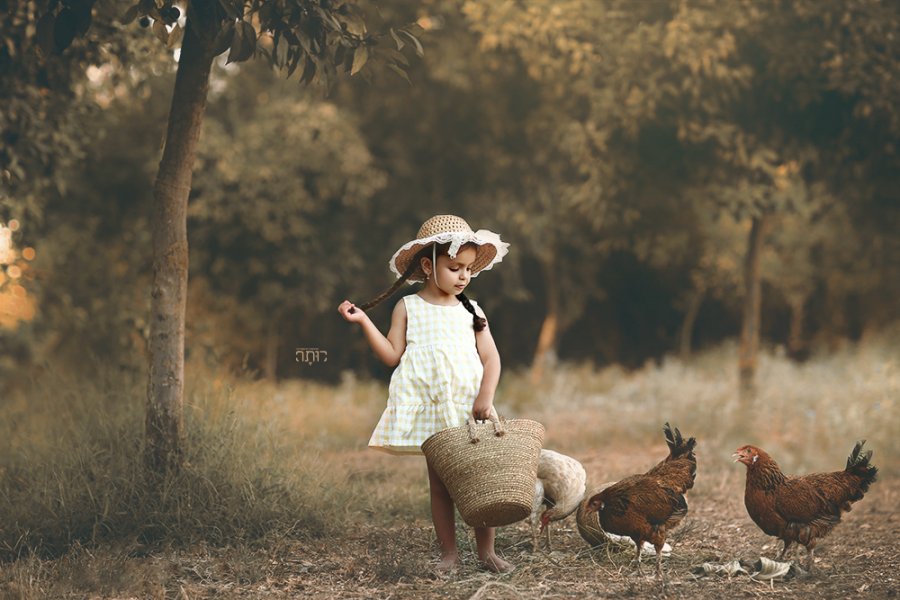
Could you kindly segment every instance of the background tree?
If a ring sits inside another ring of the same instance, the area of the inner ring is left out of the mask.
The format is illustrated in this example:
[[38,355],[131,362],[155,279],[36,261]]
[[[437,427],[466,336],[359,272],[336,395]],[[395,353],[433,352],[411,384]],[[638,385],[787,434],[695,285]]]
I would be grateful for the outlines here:
[[376,168],[352,116],[319,98],[301,96],[292,84],[278,84],[268,72],[253,76],[246,72],[232,79],[224,93],[214,101],[201,142],[201,150],[189,215],[195,280],[204,279],[209,302],[196,308],[242,323],[239,327],[225,328],[231,335],[212,340],[216,348],[225,348],[238,358],[246,354],[257,357],[267,378],[276,378],[279,352],[284,353],[290,315],[302,323],[301,339],[310,339],[309,328],[316,316],[332,310],[337,285],[345,274],[360,271],[355,231],[370,215],[369,198],[385,184],[384,174]]
[[[207,137],[221,149],[202,153],[191,201],[192,293],[203,302],[193,306],[187,348],[220,350],[229,364],[287,375],[298,373],[288,352],[265,352],[272,319],[254,308],[273,298],[266,312],[295,301],[306,280],[316,281],[316,300],[279,317],[283,350],[290,345],[329,348],[329,366],[300,373],[336,381],[347,367],[386,377],[388,372],[367,357],[358,339],[347,340],[328,300],[363,299],[390,284],[386,256],[432,213],[460,212],[476,226],[497,229],[514,244],[502,268],[479,280],[473,291],[488,312],[507,367],[533,365],[554,287],[559,298],[554,339],[559,358],[636,366],[674,350],[716,343],[740,332],[745,295],[739,285],[755,216],[768,221],[768,235],[760,236],[758,344],[790,342],[791,309],[804,293],[804,334],[814,351],[872,334],[897,318],[896,304],[884,300],[897,287],[897,127],[890,97],[895,69],[889,28],[894,10],[878,2],[725,3],[615,2],[526,3],[515,10],[502,4],[468,0],[455,3],[398,3],[382,9],[386,22],[414,22],[428,31],[429,51],[422,60],[408,60],[418,48],[404,33],[383,36],[365,63],[382,58],[407,68],[412,86],[390,69],[361,70],[356,77],[332,81],[328,102],[339,115],[331,122],[316,96],[298,92],[294,76],[284,85],[241,65],[214,65]],[[90,119],[88,135],[77,140],[92,153],[67,160],[65,191],[47,196],[45,228],[28,218],[15,234],[17,247],[33,246],[38,251],[28,289],[41,294],[35,318],[4,337],[17,354],[37,362],[53,352],[78,358],[77,337],[121,363],[139,359],[148,325],[140,290],[150,286],[149,256],[141,232],[151,217],[141,201],[156,170],[164,106],[174,64],[155,39],[133,22],[122,35],[155,45],[153,69],[138,61],[137,83],[107,51],[85,78],[69,80]],[[351,168],[326,139],[332,127],[359,151],[368,148],[372,173],[384,173],[384,186],[363,191],[342,217],[290,202],[294,197],[319,198],[329,207],[347,206],[306,186]],[[304,250],[324,265],[331,256],[347,257],[343,270],[330,272],[284,259],[294,233],[271,226],[274,221],[323,230]],[[272,134],[253,135],[255,120],[265,132],[285,130],[304,148],[311,142],[304,111],[325,117],[315,146],[334,159],[328,165],[303,157]],[[258,202],[270,215],[243,213],[254,235],[244,237],[226,218]],[[119,294],[103,274],[119,262],[129,265],[120,282],[139,291]],[[352,252],[324,234],[339,217],[352,241]],[[552,286],[545,276],[548,246],[558,255]],[[262,35],[257,47],[279,59],[273,36]],[[251,332],[232,345],[214,337],[237,329]],[[120,249],[115,231],[131,231],[133,246]],[[99,37],[100,28],[76,38],[71,49]],[[355,54],[344,48],[342,68],[352,70]],[[221,174],[226,167],[243,173],[237,182]],[[372,312],[386,327],[388,308]],[[221,204],[239,192],[244,205]],[[258,15],[250,10],[246,21],[258,28]],[[97,4],[93,27],[105,20]],[[176,23],[163,24],[167,41]]]
[[[142,0],[127,11],[123,21],[130,22],[137,18],[170,48],[183,36],[163,152],[154,186],[154,209],[150,219],[153,241],[153,273],[149,341],[150,366],[147,397],[147,460],[157,470],[180,467],[183,435],[182,404],[184,381],[184,345],[188,263],[186,210],[197,146],[206,105],[212,59],[228,50],[229,62],[244,62],[257,52],[257,40],[267,36],[271,42],[263,51],[274,63],[292,73],[303,62],[301,81],[309,81],[316,77],[327,82],[340,66],[348,65],[351,74],[359,71],[373,55],[399,69],[391,55],[378,52],[355,5],[348,4],[323,4],[302,0],[286,3],[235,0],[189,3],[182,26],[180,9],[169,1]],[[56,49],[64,50],[78,33],[85,33],[91,24],[93,1],[50,6],[40,19],[53,30]],[[402,33],[412,39],[412,33],[405,29]]]

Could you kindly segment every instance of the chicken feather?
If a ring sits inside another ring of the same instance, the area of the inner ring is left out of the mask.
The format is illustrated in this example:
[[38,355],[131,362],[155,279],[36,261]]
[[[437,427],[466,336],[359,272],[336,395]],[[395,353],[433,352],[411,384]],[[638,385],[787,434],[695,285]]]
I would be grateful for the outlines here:
[[786,476],[772,457],[762,449],[749,445],[737,449],[734,454],[735,460],[746,465],[745,505],[752,520],[767,534],[782,539],[784,546],[778,558],[782,560],[793,543],[805,546],[808,554],[807,568],[812,571],[814,560],[814,550],[819,538],[826,536],[840,521],[842,513],[851,510],[851,503],[861,500],[877,477],[877,468],[869,463],[872,451],[862,452],[864,440],[856,443],[848,459],[845,470],[827,473],[816,473],[803,476]]
[[539,522],[541,532],[546,532],[547,548],[550,546],[549,522],[563,520],[576,510],[584,496],[586,487],[586,473],[581,463],[573,458],[552,450],[542,449],[540,453],[535,490],[535,497],[530,520],[532,528],[533,547],[537,547],[537,528]]
[[597,511],[599,522],[605,532],[630,537],[636,545],[635,561],[640,572],[640,558],[644,542],[652,543],[657,555],[657,576],[661,575],[661,558],[667,532],[678,525],[687,514],[688,508],[684,494],[693,487],[696,475],[695,438],[684,439],[679,430],[665,423],[664,431],[669,449],[669,455],[646,473],[627,477],[597,493],[587,503],[587,511]]

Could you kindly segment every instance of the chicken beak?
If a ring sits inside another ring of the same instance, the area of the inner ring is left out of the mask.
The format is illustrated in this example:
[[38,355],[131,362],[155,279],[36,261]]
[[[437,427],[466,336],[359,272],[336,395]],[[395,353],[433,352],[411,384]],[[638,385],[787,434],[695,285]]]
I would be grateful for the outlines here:
[[540,532],[543,533],[547,526],[550,520],[550,516],[545,512],[542,516],[540,520]]
[[740,462],[743,457],[743,455],[737,452],[736,452],[732,454],[733,462]]

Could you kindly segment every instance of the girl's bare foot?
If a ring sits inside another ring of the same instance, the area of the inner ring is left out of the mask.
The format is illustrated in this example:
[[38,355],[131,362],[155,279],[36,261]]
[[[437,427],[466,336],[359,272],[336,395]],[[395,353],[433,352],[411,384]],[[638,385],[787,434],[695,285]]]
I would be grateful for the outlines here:
[[480,559],[484,568],[496,573],[505,573],[513,571],[515,566],[501,558],[494,553],[492,553]]
[[452,554],[450,555],[442,556],[435,570],[438,575],[445,575],[450,574],[460,567],[460,562],[457,554]]

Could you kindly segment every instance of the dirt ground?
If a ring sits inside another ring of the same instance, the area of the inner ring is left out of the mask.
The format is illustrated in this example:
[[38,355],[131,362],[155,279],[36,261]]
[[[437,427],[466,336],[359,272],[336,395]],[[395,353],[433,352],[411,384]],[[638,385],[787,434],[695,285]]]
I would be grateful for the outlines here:
[[[670,537],[673,554],[664,560],[665,583],[653,577],[653,557],[645,558],[645,576],[632,574],[630,551],[591,550],[579,536],[573,515],[553,528],[552,551],[532,550],[530,531],[525,522],[498,529],[497,550],[517,567],[512,574],[495,575],[479,569],[474,559],[474,541],[468,528],[457,525],[463,560],[462,570],[446,578],[432,575],[437,553],[429,520],[425,516],[405,521],[403,516],[373,515],[373,525],[363,525],[338,537],[306,543],[284,542],[258,549],[194,549],[132,559],[122,568],[142,573],[143,584],[124,594],[112,590],[88,597],[243,598],[400,598],[519,599],[632,597],[667,598],[740,598],[763,597],[796,598],[895,598],[900,594],[900,574],[898,557],[900,486],[884,473],[863,500],[817,548],[816,572],[810,576],[777,581],[754,581],[746,575],[696,577],[692,571],[704,562],[720,563],[736,559],[774,558],[780,546],[754,526],[743,506],[744,467],[718,459],[712,461],[701,454],[697,484],[689,496],[689,516]],[[665,454],[662,446],[650,448],[618,448],[617,452],[582,456],[591,483],[606,481],[615,473],[642,471]],[[357,472],[421,471],[424,491],[424,468],[418,459],[397,459],[366,450],[347,462],[349,468]],[[805,550],[792,556],[805,559]]]

